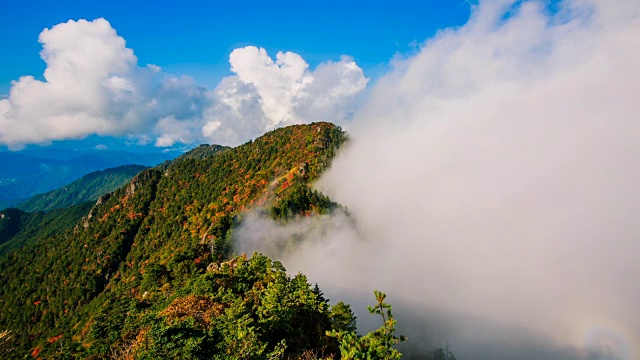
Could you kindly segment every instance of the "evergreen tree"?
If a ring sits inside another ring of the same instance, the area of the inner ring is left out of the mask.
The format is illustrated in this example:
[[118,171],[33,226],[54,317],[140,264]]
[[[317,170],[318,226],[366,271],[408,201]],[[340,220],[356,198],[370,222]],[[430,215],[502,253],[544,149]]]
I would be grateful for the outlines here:
[[358,336],[355,331],[343,330],[339,331],[333,330],[327,333],[328,335],[336,338],[339,342],[339,347],[342,358],[346,360],[355,359],[381,360],[386,359],[400,359],[402,355],[397,349],[392,347],[398,343],[407,340],[403,335],[395,336],[395,330],[396,320],[392,317],[391,306],[385,302],[386,294],[374,289],[374,294],[377,302],[375,306],[367,308],[371,314],[380,315],[383,323],[380,328],[363,336]]

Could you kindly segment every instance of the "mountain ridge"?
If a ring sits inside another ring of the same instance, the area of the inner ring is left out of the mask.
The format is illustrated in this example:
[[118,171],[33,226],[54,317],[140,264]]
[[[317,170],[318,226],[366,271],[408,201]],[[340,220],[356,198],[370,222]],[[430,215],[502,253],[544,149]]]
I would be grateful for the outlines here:
[[41,194],[37,194],[25,201],[15,206],[15,207],[27,212],[47,211],[58,208],[62,208],[79,204],[86,201],[95,201],[105,193],[113,191],[129,182],[135,175],[147,168],[147,166],[137,165],[124,165],[113,168],[109,168],[89,173],[76,180],[57,189]]
[[[133,321],[133,313],[160,320],[171,301],[182,301],[196,282],[218,286],[220,291],[238,292],[236,300],[208,291],[204,302],[220,301],[235,309],[235,301],[244,302],[242,293],[256,285],[252,282],[237,288],[234,272],[225,262],[231,255],[231,233],[246,211],[259,208],[272,209],[283,219],[292,218],[329,211],[333,203],[309,187],[330,164],[337,150],[348,138],[340,128],[326,122],[280,128],[234,149],[215,148],[201,159],[186,156],[167,165],[166,170],[148,169],[138,174],[125,186],[99,199],[87,215],[72,228],[51,238],[38,240],[0,257],[0,280],[7,285],[0,288],[0,329],[11,329],[16,335],[17,353],[33,352],[37,356],[54,357],[70,354],[104,357],[110,349],[130,343],[132,336],[143,342],[156,342],[165,335],[150,333],[140,323]],[[319,292],[315,293],[304,277],[289,278],[278,265],[265,258],[255,257],[239,261],[267,276],[265,284],[275,281],[267,274],[277,268],[281,281],[295,288],[281,288],[282,296],[296,288],[299,294],[306,294],[314,309],[291,305],[296,318],[309,311],[323,324],[312,322],[305,326],[321,326],[328,331],[331,327],[329,308]],[[294,330],[269,330],[271,322],[261,323],[257,314],[236,308],[262,327],[253,344],[262,346],[261,351],[275,351],[277,336]],[[290,338],[301,342],[288,344],[290,354],[303,352],[306,342],[333,344],[322,330],[307,338],[290,332]],[[231,343],[217,338],[218,325],[205,327],[214,337],[209,340],[228,350]],[[133,312],[124,312],[116,303],[140,308]],[[207,271],[211,264],[225,270],[221,273]],[[170,348],[158,347],[165,354],[171,354]],[[186,326],[185,319],[177,321],[176,326]],[[113,323],[109,318],[122,318],[122,322]],[[266,296],[256,287],[256,297]],[[192,331],[203,331],[199,324]],[[229,314],[231,321],[240,315]],[[220,276],[223,282],[211,281]],[[163,326],[150,319],[154,326]]]
[[40,155],[36,156],[29,153],[0,152],[0,181],[0,202],[3,208],[17,205],[34,195],[44,193],[56,189],[76,180],[83,176],[92,172],[125,165],[137,164],[145,166],[155,166],[167,160],[173,159],[173,155],[169,155],[161,153],[135,153],[123,151],[114,151],[103,150],[92,152],[68,159],[62,159],[45,158]]

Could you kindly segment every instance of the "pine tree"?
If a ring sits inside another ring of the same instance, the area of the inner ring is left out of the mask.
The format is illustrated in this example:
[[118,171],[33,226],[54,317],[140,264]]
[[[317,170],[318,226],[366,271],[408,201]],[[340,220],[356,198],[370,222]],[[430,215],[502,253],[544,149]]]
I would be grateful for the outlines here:
[[398,343],[408,339],[402,335],[398,336],[394,335],[396,322],[391,313],[392,305],[385,303],[386,294],[377,290],[373,290],[377,303],[374,307],[369,306],[368,309],[371,314],[380,315],[383,321],[383,325],[378,329],[363,336],[359,336],[353,331],[338,331],[334,330],[327,333],[328,336],[335,337],[338,341],[342,359],[367,359],[371,360],[378,359],[400,359],[402,355],[397,349],[392,347]]

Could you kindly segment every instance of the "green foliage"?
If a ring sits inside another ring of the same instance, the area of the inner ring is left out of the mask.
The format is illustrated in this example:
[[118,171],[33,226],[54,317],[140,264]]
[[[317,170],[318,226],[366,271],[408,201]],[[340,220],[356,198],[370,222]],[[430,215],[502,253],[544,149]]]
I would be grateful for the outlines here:
[[42,194],[35,195],[28,200],[19,204],[16,207],[24,211],[30,212],[41,211],[49,211],[53,209],[64,208],[82,203],[88,201],[95,201],[101,196],[106,193],[114,191],[127,183],[137,174],[145,169],[145,166],[137,165],[126,165],[119,167],[93,172],[86,175],[77,180],[58,189]]
[[300,216],[307,216],[313,213],[320,214],[324,214],[336,208],[338,204],[330,200],[329,198],[301,183],[297,183],[286,188],[278,198],[270,210],[270,214],[272,218],[280,220],[287,220],[293,217]]
[[[395,321],[383,293],[375,292],[377,304],[368,310],[384,320],[381,328],[363,336],[356,335],[356,319],[349,305],[339,302],[331,306],[318,287],[312,287],[303,274],[289,276],[281,264],[259,254],[230,258],[232,233],[247,210],[260,210],[280,221],[329,212],[339,206],[310,186],[329,165],[339,146],[348,139],[340,128],[326,122],[278,129],[234,149],[218,146],[201,146],[173,161],[139,173],[128,184],[100,198],[93,207],[90,203],[48,212],[26,213],[16,209],[4,211],[5,217],[0,222],[0,296],[0,328],[8,332],[0,332],[0,358],[35,358],[148,359],[166,358],[255,359],[312,359],[341,357],[345,359],[397,359],[401,355],[393,346],[405,338],[395,336]],[[450,352],[439,349],[433,355],[452,359]]]
[[339,301],[338,303],[331,308],[331,317],[332,327],[335,331],[342,332],[344,331],[349,332],[356,332],[357,328],[356,321],[356,317],[349,305],[344,303],[343,301]]
[[398,336],[394,335],[396,322],[391,313],[391,305],[385,303],[386,294],[375,289],[374,293],[377,303],[374,307],[368,307],[369,313],[382,316],[383,325],[378,329],[363,336],[359,336],[353,331],[345,330],[337,331],[335,330],[328,332],[328,335],[334,337],[338,340],[342,359],[400,359],[402,355],[398,350],[392,347],[398,343],[406,340],[405,336]]
[[201,160],[212,157],[226,150],[230,149],[229,147],[220,145],[214,145],[202,144],[197,147],[181,155],[175,159],[170,161],[166,161],[160,165],[156,166],[156,169],[163,171],[167,170],[171,164],[187,159]]
[[327,301],[299,274],[290,278],[279,262],[274,262],[261,254],[254,254],[249,260],[240,257],[222,265],[218,270],[193,276],[184,287],[168,298],[156,301],[147,306],[135,306],[134,300],[118,299],[113,296],[93,317],[87,339],[91,344],[89,351],[94,355],[106,355],[109,349],[128,347],[127,352],[140,359],[174,358],[267,359],[296,358],[308,349],[321,350],[327,348],[331,340],[325,332],[334,329],[331,315]]
[[23,225],[29,221],[26,218],[29,214],[18,209],[14,208],[8,208],[0,212],[0,245],[8,241],[13,237],[26,225]]
[[[278,129],[234,149],[204,148],[166,165],[162,170],[148,169],[137,175],[127,185],[100,199],[82,219],[48,237],[27,238],[24,248],[6,253],[0,261],[0,329],[12,330],[15,336],[17,357],[37,350],[42,358],[55,358],[67,353],[78,357],[95,356],[99,358],[134,353],[146,358],[175,357],[179,348],[187,349],[179,356],[234,358],[267,358],[300,353],[309,349],[337,349],[334,339],[328,339],[325,332],[334,328],[327,300],[309,287],[303,275],[287,278],[281,265],[259,256],[246,262],[241,258],[234,263],[225,262],[230,253],[233,228],[248,209],[269,209],[278,203],[297,207],[291,214],[301,215],[329,210],[333,203],[321,194],[311,191],[308,187],[330,163],[337,149],[347,138],[337,126],[325,122]],[[198,303],[212,301],[223,306],[221,314],[205,319],[197,314],[176,318],[169,322],[162,312],[179,299],[190,299]],[[208,298],[189,298],[196,295]]]
[[94,203],[86,202],[81,204],[62,209],[57,209],[46,213],[42,212],[29,213],[13,208],[0,211],[0,256],[26,245],[41,240],[45,240],[74,227],[80,219],[88,213]]
[[[17,352],[24,354],[35,348],[41,348],[44,355],[51,351],[58,351],[59,346],[71,337],[71,326],[76,322],[83,309],[104,290],[113,278],[132,246],[133,237],[139,229],[143,216],[148,210],[160,173],[154,170],[148,170],[135,177],[127,188],[121,189],[104,203],[93,208],[87,217],[73,228],[47,239],[37,239],[20,249],[8,253],[0,259],[0,280],[3,285],[0,289],[0,327],[12,330],[16,336]],[[122,210],[119,216],[112,216],[117,210]],[[64,336],[54,341],[60,335]]]

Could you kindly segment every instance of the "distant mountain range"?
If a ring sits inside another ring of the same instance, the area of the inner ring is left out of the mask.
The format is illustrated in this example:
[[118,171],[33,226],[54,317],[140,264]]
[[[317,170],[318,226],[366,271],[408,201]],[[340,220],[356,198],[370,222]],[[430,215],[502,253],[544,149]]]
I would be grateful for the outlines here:
[[147,168],[146,166],[138,165],[125,165],[119,167],[96,171],[88,174],[73,182],[55,190],[42,194],[35,195],[25,202],[16,205],[16,208],[29,212],[45,211],[77,205],[87,201],[95,201],[101,196],[106,193],[114,191],[129,182],[138,173]]
[[126,165],[134,164],[144,166],[155,166],[175,157],[177,153],[137,153],[122,151],[98,151],[77,154],[73,157],[74,152],[52,149],[50,158],[44,150],[24,152],[0,152],[0,209],[14,206],[23,202],[34,195],[44,193],[70,183],[91,172]]

